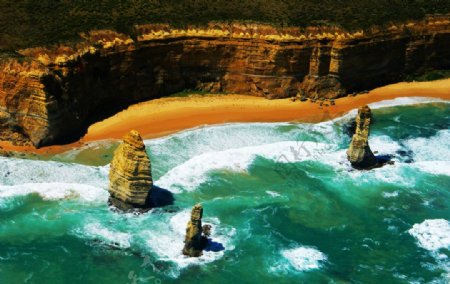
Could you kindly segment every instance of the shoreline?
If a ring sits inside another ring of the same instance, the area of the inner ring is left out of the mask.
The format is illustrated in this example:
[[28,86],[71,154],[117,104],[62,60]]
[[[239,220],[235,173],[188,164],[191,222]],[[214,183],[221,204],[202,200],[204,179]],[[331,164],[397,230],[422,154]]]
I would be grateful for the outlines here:
[[426,97],[450,100],[450,79],[422,82],[405,82],[389,85],[375,89],[365,94],[360,94],[353,97],[344,97],[335,100],[335,105],[331,106],[329,102],[324,102],[327,106],[320,107],[319,103],[291,101],[287,99],[268,100],[264,98],[242,95],[195,95],[187,97],[166,97],[136,104],[104,120],[90,126],[85,136],[78,141],[70,144],[43,147],[39,149],[29,146],[15,146],[10,142],[0,140],[0,150],[42,155],[50,155],[59,153],[88,144],[95,141],[121,139],[124,134],[133,129],[139,131],[144,139],[157,138],[188,129],[205,125],[215,125],[229,123],[262,122],[319,122],[339,117],[351,110],[370,103],[402,97]]

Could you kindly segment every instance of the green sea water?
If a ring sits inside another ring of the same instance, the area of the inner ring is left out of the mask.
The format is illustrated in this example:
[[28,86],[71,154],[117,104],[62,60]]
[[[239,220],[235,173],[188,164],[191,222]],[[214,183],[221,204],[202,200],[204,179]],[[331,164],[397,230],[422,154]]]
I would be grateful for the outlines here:
[[[0,283],[284,283],[450,283],[450,110],[447,102],[429,102],[419,99],[398,99],[372,105],[374,118],[369,144],[378,155],[388,155],[396,163],[368,171],[353,171],[346,160],[345,152],[350,141],[349,128],[356,112],[318,124],[288,123],[264,123],[230,124],[197,128],[162,138],[145,141],[152,163],[154,184],[173,193],[174,204],[141,215],[116,213],[107,208],[108,162],[117,143],[101,142],[53,157],[53,161],[35,161],[0,157]],[[208,248],[200,258],[187,258],[181,255],[185,230],[191,207],[200,202],[204,208],[204,222],[214,227]]]

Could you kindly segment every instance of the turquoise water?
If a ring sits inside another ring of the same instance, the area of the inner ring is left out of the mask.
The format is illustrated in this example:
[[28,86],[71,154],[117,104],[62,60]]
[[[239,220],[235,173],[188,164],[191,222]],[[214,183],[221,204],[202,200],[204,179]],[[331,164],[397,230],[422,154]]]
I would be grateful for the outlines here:
[[[80,149],[58,156],[56,161],[34,161],[0,157],[0,283],[274,283],[435,283],[448,283],[450,275],[450,129],[450,111],[446,102],[427,103],[419,99],[401,99],[373,105],[374,122],[370,139],[371,149],[381,155],[393,155],[394,164],[368,171],[353,171],[345,159],[345,151],[350,141],[347,131],[350,119],[356,113],[318,124],[263,123],[233,124],[198,128],[159,139],[147,140],[146,145],[152,161],[155,184],[173,192],[175,204],[141,215],[113,213],[107,207],[108,166],[89,166],[78,156]],[[204,222],[213,225],[212,246],[199,258],[186,258],[181,255],[185,228],[191,207],[199,201],[204,207]],[[97,144],[95,152],[108,151],[111,145],[105,142]]]

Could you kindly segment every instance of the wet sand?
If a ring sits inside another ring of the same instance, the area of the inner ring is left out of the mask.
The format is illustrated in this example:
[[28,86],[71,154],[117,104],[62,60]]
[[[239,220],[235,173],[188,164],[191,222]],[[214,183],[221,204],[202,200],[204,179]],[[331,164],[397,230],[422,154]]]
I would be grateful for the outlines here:
[[289,99],[269,100],[264,98],[240,95],[195,95],[187,97],[175,97],[163,98],[137,104],[89,127],[87,134],[79,141],[68,145],[44,147],[40,149],[29,147],[14,146],[8,142],[0,142],[0,147],[9,151],[31,152],[39,154],[59,153],[85,144],[93,141],[109,139],[120,139],[124,134],[132,129],[139,131],[144,138],[151,138],[160,137],[186,129],[204,125],[219,124],[235,122],[320,122],[338,117],[355,108],[374,102],[402,97],[430,97],[450,100],[450,79],[427,82],[398,83],[375,89],[365,94],[337,99],[333,107],[327,100],[322,107],[318,103],[293,101]]

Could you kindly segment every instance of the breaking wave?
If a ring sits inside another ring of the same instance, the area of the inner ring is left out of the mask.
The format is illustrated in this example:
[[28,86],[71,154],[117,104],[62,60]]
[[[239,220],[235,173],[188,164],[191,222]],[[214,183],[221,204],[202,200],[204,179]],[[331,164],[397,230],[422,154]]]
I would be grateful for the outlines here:
[[320,268],[327,260],[327,256],[320,251],[314,248],[301,246],[296,248],[283,250],[280,253],[283,259],[269,269],[272,272],[288,272],[293,270],[298,271],[305,271]]

